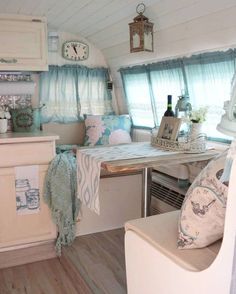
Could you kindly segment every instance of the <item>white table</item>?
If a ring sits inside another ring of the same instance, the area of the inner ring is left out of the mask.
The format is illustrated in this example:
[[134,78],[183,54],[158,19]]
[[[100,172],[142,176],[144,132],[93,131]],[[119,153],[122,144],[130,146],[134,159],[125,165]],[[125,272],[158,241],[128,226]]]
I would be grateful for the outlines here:
[[[101,162],[101,167],[106,170],[112,173],[127,172],[131,172],[135,170],[142,170],[143,180],[142,215],[144,217],[150,215],[150,203],[151,197],[150,193],[151,179],[151,174],[153,166],[164,165],[173,165],[197,161],[207,160],[212,158],[218,154],[219,152],[215,150],[208,150],[203,153],[194,153],[194,154],[172,151],[162,151],[156,147],[150,146],[150,142],[140,142],[136,143],[126,144],[122,147],[122,154],[119,153],[117,159],[113,158],[112,160],[106,160],[106,156],[104,156],[104,161],[102,156],[98,157]],[[96,152],[102,151],[104,149],[109,154],[114,148],[114,146],[108,146],[102,147],[94,147],[94,153],[92,156],[96,157]],[[89,154],[91,154],[93,149],[89,148],[83,149],[82,153],[86,153],[86,149]],[[147,150],[142,154],[142,148]],[[134,150],[133,159],[132,156],[132,148]],[[78,152],[77,155],[78,157],[80,152]],[[122,160],[122,155],[123,154],[124,158]],[[147,151],[149,149],[149,154]],[[131,154],[129,159],[129,154]],[[127,155],[126,152],[126,148],[127,150]]]

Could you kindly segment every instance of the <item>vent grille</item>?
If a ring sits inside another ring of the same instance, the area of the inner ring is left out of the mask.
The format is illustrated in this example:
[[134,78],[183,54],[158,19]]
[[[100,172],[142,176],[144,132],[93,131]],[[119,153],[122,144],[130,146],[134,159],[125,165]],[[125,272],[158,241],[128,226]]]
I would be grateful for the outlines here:
[[152,197],[151,200],[151,213],[152,215],[157,214],[159,214],[169,212],[176,210],[176,208],[168,204],[167,204],[161,200],[157,199],[156,197]]
[[188,186],[181,188],[179,186],[179,180],[166,174],[159,172],[153,172],[152,175],[151,198],[151,214],[158,214],[173,211],[181,208],[186,193],[188,189]]
[[178,192],[174,191],[167,187],[166,187],[159,183],[153,182],[152,181],[151,191],[151,195],[162,201],[171,206],[177,209],[180,209],[182,205],[185,195],[182,194]]

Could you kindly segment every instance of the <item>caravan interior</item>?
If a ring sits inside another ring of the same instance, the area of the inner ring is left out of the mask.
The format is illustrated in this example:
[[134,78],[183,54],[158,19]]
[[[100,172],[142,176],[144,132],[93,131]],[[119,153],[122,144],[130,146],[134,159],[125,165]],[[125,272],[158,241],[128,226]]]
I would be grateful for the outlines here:
[[236,119],[236,38],[235,1],[204,0],[146,0],[142,3],[135,0],[96,0],[30,0],[0,0],[0,216],[0,294],[88,294],[92,293],[127,294],[155,293],[166,294],[186,293],[221,294],[236,293],[234,203],[236,167],[235,155]]

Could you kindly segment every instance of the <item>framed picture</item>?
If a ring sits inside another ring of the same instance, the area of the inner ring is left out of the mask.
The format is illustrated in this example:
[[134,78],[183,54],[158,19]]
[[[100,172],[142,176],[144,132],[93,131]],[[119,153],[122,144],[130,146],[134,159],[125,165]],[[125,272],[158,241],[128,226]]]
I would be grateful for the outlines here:
[[170,140],[176,140],[177,138],[181,123],[181,119],[179,118],[171,117],[167,117],[163,116],[161,122],[160,127],[158,131],[157,137]]

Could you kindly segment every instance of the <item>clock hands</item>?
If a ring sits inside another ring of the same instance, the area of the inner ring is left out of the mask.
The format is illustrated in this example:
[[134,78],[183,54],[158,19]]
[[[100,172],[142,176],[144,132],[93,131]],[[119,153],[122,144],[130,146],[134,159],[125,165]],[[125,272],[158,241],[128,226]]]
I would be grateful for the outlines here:
[[78,53],[75,45],[73,45],[73,48],[77,56]]

